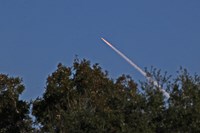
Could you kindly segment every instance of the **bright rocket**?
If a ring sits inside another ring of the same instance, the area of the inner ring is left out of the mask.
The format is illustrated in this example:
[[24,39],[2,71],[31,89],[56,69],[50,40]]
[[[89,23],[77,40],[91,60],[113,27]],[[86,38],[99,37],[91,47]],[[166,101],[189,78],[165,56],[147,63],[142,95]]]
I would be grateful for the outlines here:
[[159,88],[159,90],[167,97],[165,98],[169,98],[170,97],[168,93],[163,89],[159,86],[158,82],[153,79],[150,75],[145,72],[137,65],[132,61],[125,55],[116,48],[110,43],[106,40],[103,38],[101,38],[102,40],[103,41],[110,47],[118,54],[124,59],[132,66],[142,74],[148,81],[152,82],[155,86]]

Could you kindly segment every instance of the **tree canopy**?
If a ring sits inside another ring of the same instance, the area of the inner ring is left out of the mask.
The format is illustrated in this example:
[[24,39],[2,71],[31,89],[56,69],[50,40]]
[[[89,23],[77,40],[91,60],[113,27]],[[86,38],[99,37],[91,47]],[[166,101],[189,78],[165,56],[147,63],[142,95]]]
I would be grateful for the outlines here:
[[[19,99],[19,95],[23,92],[24,88],[19,78],[10,78],[5,75],[0,75],[1,88],[0,115],[2,120],[0,123],[1,132],[12,131],[18,129],[19,132],[33,132],[31,125],[36,124],[39,132],[61,133],[100,132],[125,132],[123,133],[141,132],[200,132],[200,77],[197,75],[191,76],[185,69],[181,69],[175,78],[169,77],[166,73],[162,74],[160,70],[153,69],[149,71],[153,78],[158,82],[161,87],[167,91],[170,95],[169,99],[165,98],[159,88],[148,82],[142,82],[141,85],[137,83],[128,75],[123,74],[117,78],[115,80],[109,77],[108,72],[103,70],[98,64],[91,64],[90,61],[83,59],[84,60],[75,59],[71,67],[67,67],[60,63],[55,71],[47,77],[44,95],[34,100],[30,103],[20,100]],[[32,114],[35,118],[35,122],[33,123],[28,115],[30,109],[30,105],[32,105]]]
[[17,77],[18,78],[9,77],[8,75],[0,74],[0,132],[3,133],[9,133],[30,132],[32,131],[32,122],[30,117],[29,116],[29,105],[31,105],[27,102],[22,100],[19,100],[19,96],[24,90],[24,86],[21,82],[23,81],[21,79]]

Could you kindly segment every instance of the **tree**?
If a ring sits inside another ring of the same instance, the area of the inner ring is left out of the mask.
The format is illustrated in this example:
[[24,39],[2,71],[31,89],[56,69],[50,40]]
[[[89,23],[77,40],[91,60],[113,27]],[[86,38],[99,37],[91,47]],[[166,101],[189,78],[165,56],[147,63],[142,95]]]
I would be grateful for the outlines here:
[[[24,133],[39,132],[62,133],[84,133],[103,132],[116,133],[120,132],[124,133],[141,132],[155,133],[180,132],[200,132],[200,76],[196,75],[192,76],[186,70],[181,68],[179,74],[174,79],[166,73],[162,74],[161,71],[153,68],[148,73],[158,82],[159,86],[166,90],[170,95],[169,99],[165,98],[157,86],[150,82],[142,82],[139,87],[129,75],[121,75],[115,80],[110,78],[107,71],[103,71],[101,67],[97,64],[91,65],[90,61],[83,59],[84,60],[75,59],[71,68],[58,63],[57,70],[47,77],[46,89],[42,97],[39,97],[35,100],[31,102],[27,102],[19,99],[19,97],[25,89],[21,79],[18,77],[9,77],[8,75],[0,74],[0,132],[5,133]],[[32,115],[36,117],[34,125],[40,129],[34,129],[32,120],[29,115],[31,104],[32,106]]]
[[140,89],[138,86],[130,76],[126,75],[121,75],[115,80],[109,78],[108,73],[102,70],[102,68],[97,64],[92,65],[88,60],[82,59],[84,60],[75,59],[72,67],[67,67],[61,64],[58,64],[57,70],[47,77],[46,90],[42,97],[36,99],[33,103],[33,109],[32,113],[36,118],[36,122],[41,125],[40,132],[54,132],[65,133],[70,132],[74,133],[81,132],[125,132],[148,132],[152,133],[157,132],[157,133],[164,132],[199,132],[200,118],[200,77],[197,75],[193,76],[189,75],[187,71],[183,69],[176,78],[171,79],[171,76],[167,76],[167,73],[161,74],[160,70],[153,69],[149,73],[158,83],[163,89],[167,90],[170,95],[170,99],[166,99],[160,91],[159,88],[151,83],[147,82],[142,83]]
[[197,75],[192,76],[188,73],[186,69],[181,68],[178,76],[171,85],[171,97],[169,100],[169,108],[167,109],[166,126],[166,131],[181,132],[200,132],[200,126],[199,128],[200,122],[200,77]]
[[[123,75],[116,80],[116,82],[109,78],[107,72],[103,72],[101,68],[98,64],[91,65],[89,61],[85,60],[80,61],[76,59],[73,64],[73,67],[66,67],[59,63],[57,70],[53,73],[47,79],[47,85],[46,90],[42,98],[38,98],[34,101],[33,106],[33,114],[36,118],[37,122],[42,125],[42,131],[63,132],[115,132],[117,131],[124,132],[128,131],[128,126],[132,126],[132,122],[129,118],[129,112],[134,117],[138,119],[135,123],[141,120],[140,118],[134,115],[141,112],[142,105],[137,107],[144,99],[138,94],[137,90],[137,86],[133,80],[128,76]],[[134,107],[136,111],[132,111],[131,107]],[[139,127],[142,129],[142,126]]]
[[23,84],[21,83],[22,81],[20,78],[8,77],[8,75],[0,74],[0,132],[3,133],[19,133],[23,132],[23,133],[32,131],[32,122],[30,117],[29,116],[29,110],[30,104],[27,102],[19,99],[19,95],[23,92],[25,88]]

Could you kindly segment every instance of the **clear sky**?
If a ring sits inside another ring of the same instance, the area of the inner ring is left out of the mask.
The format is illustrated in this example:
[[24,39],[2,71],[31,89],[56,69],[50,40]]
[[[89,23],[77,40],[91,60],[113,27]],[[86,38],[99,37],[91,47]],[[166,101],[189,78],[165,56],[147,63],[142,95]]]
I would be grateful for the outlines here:
[[200,0],[108,0],[15,0],[0,0],[0,73],[8,74],[11,76],[18,76],[22,77],[26,88],[22,98],[27,99],[35,98],[43,93],[47,76],[56,70],[56,66],[60,62],[67,66],[71,66],[75,55],[89,60],[93,63],[100,63],[103,69],[108,70],[112,78],[116,78],[122,74],[130,74],[135,80],[142,79],[140,74],[100,40],[100,37],[104,37],[136,63],[143,68],[145,67],[149,68],[153,66],[174,75],[180,66],[187,68],[192,73],[200,74]]

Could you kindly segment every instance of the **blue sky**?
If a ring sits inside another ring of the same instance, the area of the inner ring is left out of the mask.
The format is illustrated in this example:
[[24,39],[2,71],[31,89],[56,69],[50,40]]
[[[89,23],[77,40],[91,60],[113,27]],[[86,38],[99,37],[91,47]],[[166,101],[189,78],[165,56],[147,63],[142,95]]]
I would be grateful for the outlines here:
[[200,63],[199,59],[200,55],[200,0],[169,0],[165,1],[157,0],[128,0],[124,1],[118,0],[103,0],[99,1],[91,0],[1,0],[0,3],[0,73],[8,74],[11,76],[18,76],[22,77],[26,88],[22,98],[27,99],[35,98],[43,94],[47,76],[56,70],[56,66],[60,62],[70,67],[76,54],[81,58],[89,59],[93,63],[100,63],[104,70],[108,70],[112,78],[116,78],[122,74],[130,74],[135,80],[142,79],[141,75],[133,68],[101,41],[99,37],[104,37],[124,53],[137,64],[143,68],[145,67],[149,68],[153,66],[174,75],[180,66],[187,68],[192,73],[200,74]]

